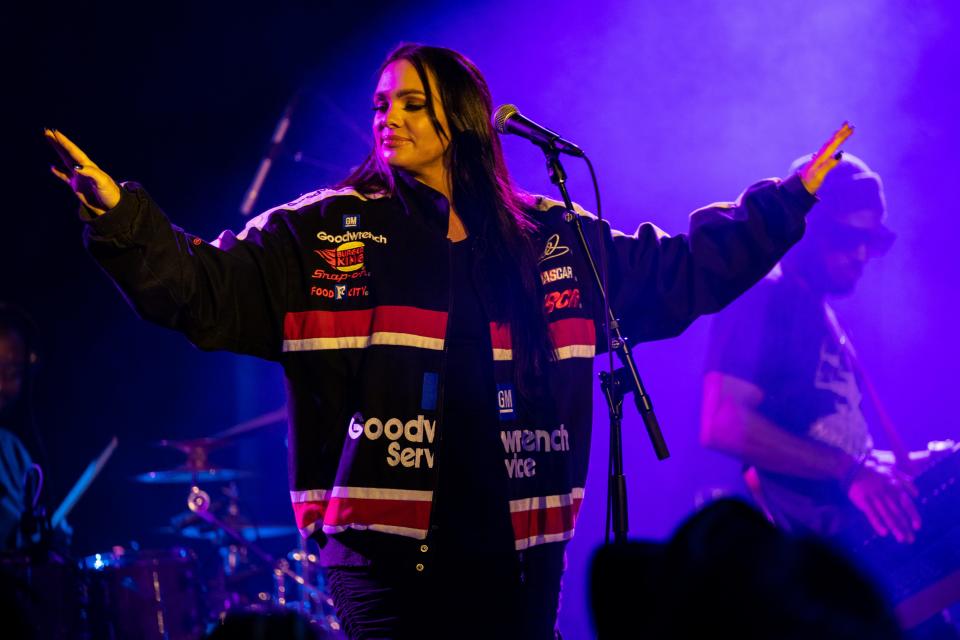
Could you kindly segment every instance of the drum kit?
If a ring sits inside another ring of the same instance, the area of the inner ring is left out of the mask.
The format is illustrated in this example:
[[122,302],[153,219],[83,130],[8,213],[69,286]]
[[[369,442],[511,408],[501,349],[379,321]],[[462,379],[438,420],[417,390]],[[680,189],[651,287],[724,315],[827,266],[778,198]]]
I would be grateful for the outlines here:
[[[211,450],[235,443],[235,438],[285,417],[282,409],[206,438],[159,441],[160,446],[180,451],[186,460],[178,467],[139,474],[133,480],[147,484],[183,485],[186,489],[186,511],[170,518],[170,524],[154,532],[176,538],[177,545],[147,550],[134,543],[84,557],[75,563],[8,558],[2,562],[5,573],[12,574],[29,591],[34,620],[29,621],[38,637],[79,638],[128,638],[174,640],[200,638],[232,611],[299,612],[328,639],[343,637],[316,555],[294,526],[256,523],[245,515],[235,481],[252,476],[249,472],[215,466],[208,457]],[[117,446],[115,439],[81,478],[71,495],[75,504]],[[282,555],[269,553],[263,546],[268,540],[276,543],[286,538],[299,541],[295,548]]]

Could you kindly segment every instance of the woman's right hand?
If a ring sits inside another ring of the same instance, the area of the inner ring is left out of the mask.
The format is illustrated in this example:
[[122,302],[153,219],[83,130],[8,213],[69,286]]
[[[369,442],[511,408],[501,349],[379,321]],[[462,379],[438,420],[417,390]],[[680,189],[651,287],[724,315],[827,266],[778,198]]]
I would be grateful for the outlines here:
[[57,130],[45,129],[44,135],[62,161],[63,167],[50,166],[51,172],[69,186],[84,205],[97,216],[101,215],[118,204],[121,196],[120,188],[114,180],[97,166],[86,154],[63,134]]

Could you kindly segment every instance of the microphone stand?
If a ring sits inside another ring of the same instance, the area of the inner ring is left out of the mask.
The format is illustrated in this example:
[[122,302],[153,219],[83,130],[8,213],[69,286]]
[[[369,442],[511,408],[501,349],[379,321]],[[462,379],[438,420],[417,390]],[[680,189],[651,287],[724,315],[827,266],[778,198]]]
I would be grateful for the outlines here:
[[[669,452],[661,431],[650,399],[641,380],[627,340],[620,330],[620,324],[609,303],[606,288],[606,265],[604,260],[604,273],[602,277],[590,250],[583,228],[581,218],[575,211],[566,186],[566,174],[559,159],[559,150],[552,144],[540,145],[545,154],[548,173],[551,182],[558,187],[566,210],[564,220],[573,225],[603,304],[607,328],[608,350],[616,353],[623,366],[617,369],[600,373],[601,387],[608,405],[610,424],[610,473],[608,482],[607,515],[608,532],[612,512],[614,543],[626,542],[628,529],[627,490],[623,466],[622,421],[622,408],[625,395],[632,392],[636,406],[641,416],[658,459],[663,460],[669,457]],[[600,250],[603,256],[602,244]]]
[[296,92],[288,103],[274,130],[267,153],[261,160],[253,179],[244,196],[240,209],[240,213],[245,216],[249,216],[252,212],[262,187],[274,162],[280,155],[283,143],[300,99],[300,93]]

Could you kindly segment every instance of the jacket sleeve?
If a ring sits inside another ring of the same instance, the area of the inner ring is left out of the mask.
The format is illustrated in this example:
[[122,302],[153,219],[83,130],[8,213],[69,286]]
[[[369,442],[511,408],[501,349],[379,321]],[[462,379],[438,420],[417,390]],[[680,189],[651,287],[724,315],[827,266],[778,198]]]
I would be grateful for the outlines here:
[[735,203],[717,203],[691,213],[689,234],[669,236],[650,223],[642,224],[632,236],[604,228],[611,303],[625,334],[636,342],[677,336],[699,316],[718,311],[761,279],[802,236],[805,228],[805,215],[818,199],[807,192],[797,174],[785,180],[766,180],[750,186]]
[[207,243],[173,225],[143,188],[135,183],[125,183],[118,206],[99,217],[81,214],[88,221],[83,236],[87,249],[141,317],[160,325],[183,333],[193,343],[203,350],[225,350],[277,360],[282,347],[282,328],[292,237],[281,216],[266,213],[252,220],[240,234],[225,232],[213,243]]

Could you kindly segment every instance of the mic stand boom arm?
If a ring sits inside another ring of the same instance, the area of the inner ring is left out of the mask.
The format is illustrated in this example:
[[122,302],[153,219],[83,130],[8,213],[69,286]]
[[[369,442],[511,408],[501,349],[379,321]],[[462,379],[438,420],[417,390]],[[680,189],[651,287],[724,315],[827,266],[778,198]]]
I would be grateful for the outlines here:
[[623,366],[613,371],[600,373],[601,387],[608,404],[610,420],[610,473],[608,489],[608,525],[612,508],[614,536],[614,542],[626,542],[628,529],[626,483],[623,471],[622,419],[622,406],[625,395],[633,391],[636,406],[641,416],[658,459],[663,460],[670,456],[650,399],[641,380],[627,340],[622,334],[619,323],[609,303],[605,284],[587,242],[580,217],[575,211],[566,186],[566,174],[559,159],[559,151],[551,145],[540,145],[546,156],[547,169],[551,182],[559,188],[566,210],[564,219],[573,225],[603,304],[607,327],[608,349],[616,353]]

